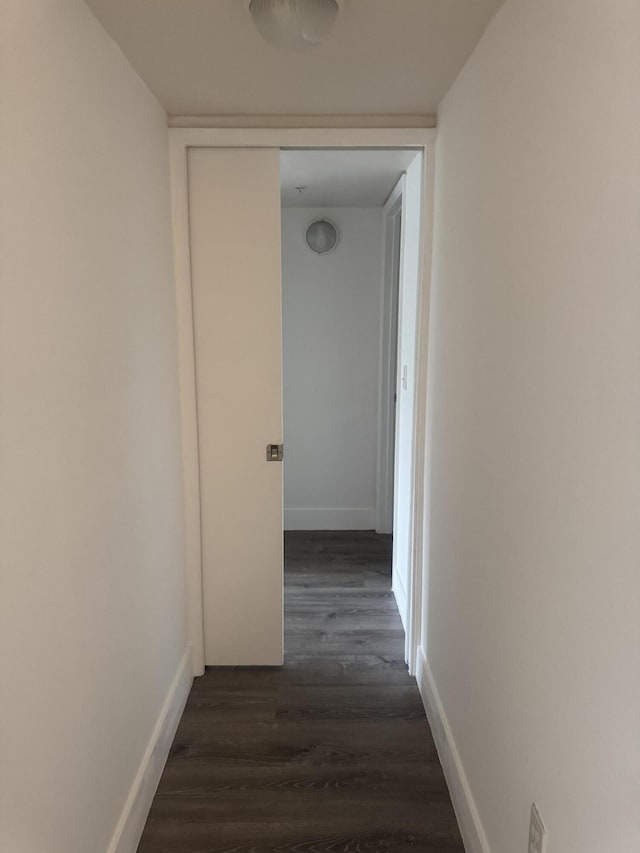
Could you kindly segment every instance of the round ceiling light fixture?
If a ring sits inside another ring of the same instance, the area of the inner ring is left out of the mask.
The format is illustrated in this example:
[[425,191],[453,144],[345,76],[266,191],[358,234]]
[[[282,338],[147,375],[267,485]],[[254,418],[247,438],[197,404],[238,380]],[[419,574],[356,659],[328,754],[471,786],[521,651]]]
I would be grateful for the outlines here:
[[329,34],[341,9],[343,0],[248,0],[248,8],[258,30],[265,40],[278,47],[289,48],[302,48],[317,45]]
[[326,219],[322,218],[313,221],[306,230],[305,235],[305,239],[308,247],[316,254],[325,254],[334,250],[338,243],[338,229],[333,223]]

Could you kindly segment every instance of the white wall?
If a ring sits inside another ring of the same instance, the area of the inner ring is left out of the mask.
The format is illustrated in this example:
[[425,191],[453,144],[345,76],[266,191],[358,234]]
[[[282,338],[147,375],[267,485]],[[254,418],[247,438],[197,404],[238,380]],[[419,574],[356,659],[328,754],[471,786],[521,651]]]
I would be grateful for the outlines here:
[[431,344],[433,472],[427,659],[492,853],[525,852],[531,801],[536,800],[549,831],[549,853],[636,853],[640,848],[638,796],[640,789],[640,371],[639,152],[640,8],[635,0],[507,0],[440,108],[437,150],[434,280]]
[[178,392],[165,114],[81,0],[9,0],[3,3],[0,51],[0,217],[1,253],[0,356],[1,693],[0,848],[13,853],[100,853],[106,851],[186,647],[183,581],[183,534]]
[[[382,209],[348,208],[285,208],[282,217],[283,263],[284,426],[285,453],[284,472],[285,529],[369,529],[375,526],[379,325],[382,237]],[[313,255],[304,242],[305,229],[315,217],[327,216],[340,230],[340,242],[335,252],[322,256]]]

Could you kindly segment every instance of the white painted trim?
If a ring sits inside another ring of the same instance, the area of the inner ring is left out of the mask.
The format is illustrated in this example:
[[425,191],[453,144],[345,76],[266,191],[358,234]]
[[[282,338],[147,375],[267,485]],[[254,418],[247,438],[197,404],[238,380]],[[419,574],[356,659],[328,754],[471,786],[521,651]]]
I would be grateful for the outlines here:
[[[406,579],[405,609],[401,615],[405,632],[405,657],[410,675],[415,675],[416,651],[421,636],[415,631],[416,621],[413,614],[421,606],[420,597],[416,590],[421,589],[421,563],[416,560],[416,539],[426,521],[419,510],[423,504],[424,481],[417,469],[418,460],[422,457],[425,438],[424,424],[419,413],[419,384],[422,376],[419,360],[422,345],[427,348],[427,341],[421,341],[421,335],[428,335],[428,328],[420,323],[420,314],[423,301],[422,293],[430,291],[430,267],[426,269],[424,264],[425,196],[425,178],[430,145],[421,151],[420,170],[422,183],[419,187],[419,241],[415,273],[418,279],[415,312],[415,338],[410,360],[407,365],[409,376],[416,378],[408,383],[409,392],[413,397],[412,444],[409,463],[409,507]],[[407,395],[403,393],[401,376],[404,366],[399,358],[397,362],[397,374],[398,404],[396,408],[396,433],[394,461],[394,531],[392,565],[392,584],[395,589],[402,573],[400,565],[398,509],[400,505],[398,497],[398,479],[400,446],[397,436],[398,423],[402,416],[402,405],[407,403]],[[403,325],[405,289],[407,282],[407,231],[411,227],[408,215],[408,178],[406,175],[402,200],[402,218],[398,318],[398,352],[403,351],[403,334],[407,331]]]
[[346,508],[284,508],[284,530],[374,530],[375,507],[357,508],[348,507]]
[[263,129],[286,128],[290,129],[311,128],[374,128],[379,129],[400,128],[404,129],[411,128],[430,129],[436,127],[436,116],[432,114],[399,114],[319,115],[294,115],[281,114],[275,115],[177,115],[168,117],[168,126],[172,128],[256,128]]
[[392,398],[397,372],[394,368],[398,333],[398,294],[395,290],[395,260],[401,263],[402,234],[397,245],[393,244],[389,249],[389,240],[395,233],[396,218],[401,215],[405,178],[404,174],[398,182],[383,207],[382,252],[380,299],[379,350],[377,432],[376,515],[375,528],[377,532],[391,534],[393,527],[393,503],[394,487],[393,476],[395,452],[395,404]]
[[411,566],[409,574],[408,609],[408,624],[406,632],[406,658],[410,674],[416,675],[418,650],[426,623],[425,594],[428,590],[428,564],[430,517],[430,457],[427,450],[430,445],[428,401],[428,367],[431,291],[435,158],[435,146],[426,146],[423,159],[423,186],[421,216],[422,228],[421,265],[422,273],[418,299],[418,320],[416,350],[416,388],[414,433],[416,440],[414,445],[413,474],[414,493]]
[[167,695],[134,779],[117,825],[106,853],[134,853],[137,849],[154,796],[156,791],[181,717],[190,691],[193,679],[192,673],[191,648],[187,647]]
[[[401,378],[402,365],[400,355],[402,332],[401,318],[402,314],[403,286],[403,279],[405,267],[405,231],[407,219],[406,212],[406,172],[403,183],[401,218],[401,227],[397,315],[398,319],[397,336],[396,383],[397,395],[395,414],[395,430],[393,450],[394,455],[393,504],[393,517],[392,524],[394,535],[392,545],[392,592],[398,589],[398,535],[398,482],[399,460],[398,425],[400,409],[400,399],[403,388]],[[404,593],[399,599],[396,595],[396,600],[405,632],[405,659],[408,663],[407,647],[412,643],[408,635],[406,614],[407,602],[406,590],[403,585]],[[414,567],[408,565],[407,576],[410,577]],[[409,667],[409,672],[412,676],[415,672]]]
[[[423,169],[427,191],[422,193],[432,206],[433,153],[437,130],[426,128],[340,128],[181,128],[169,130],[179,359],[182,417],[183,465],[185,500],[187,615],[188,619],[188,638],[193,651],[193,675],[204,673],[204,635],[202,601],[202,571],[198,450],[189,234],[187,151],[191,147],[351,148],[414,148],[423,152],[425,164],[432,167]],[[422,570],[421,564],[410,566],[409,615],[421,606]],[[422,471],[414,479],[414,512],[412,522],[415,530],[422,529],[426,519],[415,514],[417,508],[424,506],[425,479]],[[410,616],[406,637],[407,658],[412,674],[415,666],[416,649],[421,639],[415,629],[419,621]],[[426,407],[416,407],[418,422],[415,434],[418,451],[414,458],[424,458]],[[420,288],[423,294],[429,294],[431,273],[426,251]],[[431,240],[431,221],[424,220],[421,232]],[[422,321],[422,312],[417,334],[427,337],[429,328]],[[427,354],[428,341],[418,338],[419,353]]]
[[428,662],[421,645],[418,652],[417,682],[449,790],[463,840],[466,853],[491,853],[470,786]]
[[188,641],[192,650],[193,676],[203,675],[205,664],[202,584],[202,557],[199,459],[194,337],[189,226],[187,151],[181,144],[170,144],[170,172],[176,301],[179,380],[181,407],[181,429],[185,520],[185,558]]
[[407,612],[407,592],[403,584],[402,579],[399,574],[394,577],[392,585],[392,590],[398,609],[405,634],[407,633],[407,622],[406,618]]
[[236,147],[307,148],[410,148],[421,149],[435,142],[436,130],[431,128],[252,128],[171,128],[169,132],[171,144],[180,146],[183,150],[189,147]]

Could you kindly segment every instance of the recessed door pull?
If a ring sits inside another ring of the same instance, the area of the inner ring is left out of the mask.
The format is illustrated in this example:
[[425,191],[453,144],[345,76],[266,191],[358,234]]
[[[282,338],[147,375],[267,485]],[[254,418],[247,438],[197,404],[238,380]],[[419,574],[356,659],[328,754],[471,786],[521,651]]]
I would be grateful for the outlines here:
[[266,450],[266,458],[268,462],[274,462],[283,460],[283,444],[268,444]]

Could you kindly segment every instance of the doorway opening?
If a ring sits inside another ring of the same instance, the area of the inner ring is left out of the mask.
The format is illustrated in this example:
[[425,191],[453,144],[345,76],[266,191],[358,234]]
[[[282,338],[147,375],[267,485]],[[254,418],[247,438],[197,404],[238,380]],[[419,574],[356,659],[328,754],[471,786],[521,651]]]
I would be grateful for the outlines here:
[[[433,158],[435,132],[423,129],[270,128],[262,129],[179,128],[170,130],[172,199],[182,417],[188,634],[194,675],[202,674],[205,666],[280,666],[283,654],[283,470],[278,450],[283,438],[282,409],[281,213],[280,154],[286,150],[358,151],[364,162],[366,153],[398,149],[414,152],[403,186],[401,231],[402,279],[412,283],[399,291],[397,315],[411,317],[410,334],[402,335],[398,347],[398,398],[412,405],[397,405],[395,430],[407,451],[406,459],[399,455],[399,439],[394,452],[393,587],[397,601],[402,601],[402,579],[397,570],[405,572],[406,604],[401,606],[406,637],[404,657],[414,674],[425,627],[423,616],[423,571],[424,499],[428,492],[425,437]],[[377,476],[378,459],[376,446],[376,494],[372,530],[383,530],[378,497],[383,480]],[[315,237],[325,240],[334,225],[324,223]],[[328,460],[333,448],[319,448]],[[370,510],[369,502],[350,508]],[[401,471],[407,483],[399,487]]]
[[318,649],[317,632],[343,654],[354,651],[354,644],[372,645],[382,655],[380,628],[388,631],[386,652],[393,657],[395,646],[401,645],[400,660],[404,660],[411,550],[415,391],[423,153],[407,148],[367,150],[290,149],[281,151],[283,352],[285,605],[285,655]]

